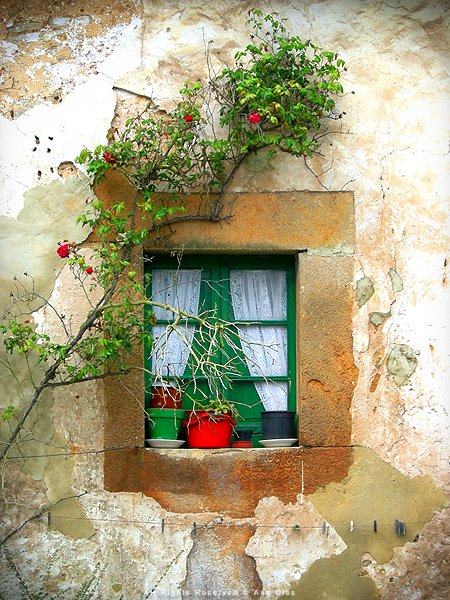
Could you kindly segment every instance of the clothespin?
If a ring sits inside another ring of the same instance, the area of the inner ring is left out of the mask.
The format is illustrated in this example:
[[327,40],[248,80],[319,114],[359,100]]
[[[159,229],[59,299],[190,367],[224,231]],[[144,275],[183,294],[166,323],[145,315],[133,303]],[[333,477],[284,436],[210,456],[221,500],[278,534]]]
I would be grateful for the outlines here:
[[322,527],[322,533],[325,534],[327,525],[325,520]]
[[350,532],[354,531],[353,530],[353,521],[350,521]]
[[164,533],[165,521],[163,517],[161,525],[162,533]]
[[52,526],[51,525],[51,513],[49,510],[47,514],[48,523],[48,527]]
[[373,524],[374,532],[377,533],[377,520],[374,520]]
[[300,528],[298,524],[295,524],[293,527],[293,529],[298,531]]
[[402,535],[406,535],[406,521],[403,522],[398,520],[399,519],[395,519],[395,530],[396,534],[400,536]]
[[197,533],[197,526],[195,521],[193,524],[193,531],[196,536]]

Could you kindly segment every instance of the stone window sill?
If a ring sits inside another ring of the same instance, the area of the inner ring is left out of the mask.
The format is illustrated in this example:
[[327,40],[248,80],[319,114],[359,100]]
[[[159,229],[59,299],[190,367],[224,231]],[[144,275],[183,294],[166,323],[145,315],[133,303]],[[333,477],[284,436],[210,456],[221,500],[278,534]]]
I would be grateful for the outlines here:
[[271,449],[261,448],[187,449],[123,449],[105,454],[105,489],[110,492],[132,492],[151,497],[166,510],[179,513],[215,511],[237,517],[252,515],[259,501],[264,497],[275,496],[285,502],[296,502],[297,494],[309,494],[331,482],[342,481],[347,475],[352,459],[352,449],[348,447],[289,447]]
[[265,448],[261,447],[245,448],[221,448],[211,449],[189,448],[156,448],[146,447],[145,450],[159,454],[167,454],[174,457],[178,456],[181,458],[193,458],[204,457],[213,455],[226,454],[237,452],[251,453],[254,452],[267,452],[280,451],[284,452],[289,451],[298,451],[304,448],[302,446],[292,446],[288,447],[283,447]]

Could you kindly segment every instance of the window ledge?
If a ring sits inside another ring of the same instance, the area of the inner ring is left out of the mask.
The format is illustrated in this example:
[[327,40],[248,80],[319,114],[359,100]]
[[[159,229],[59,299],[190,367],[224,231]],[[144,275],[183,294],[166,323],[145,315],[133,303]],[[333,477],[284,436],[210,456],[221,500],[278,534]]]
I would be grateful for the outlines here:
[[229,454],[238,452],[249,453],[253,453],[281,451],[283,452],[290,451],[298,451],[304,448],[301,446],[292,446],[288,447],[262,448],[257,447],[251,448],[221,448],[213,449],[181,448],[156,448],[146,447],[145,450],[152,453],[167,455],[172,457],[187,458],[204,458],[212,455]]
[[308,448],[294,447],[268,449],[264,448],[182,449],[125,449],[105,454],[105,489],[110,492],[133,492],[151,497],[166,510],[177,513],[218,512],[237,517],[253,515],[257,505],[264,497],[275,496],[285,503],[296,502],[297,494],[302,493],[308,494],[332,482],[342,481],[347,475],[352,459],[352,448]]

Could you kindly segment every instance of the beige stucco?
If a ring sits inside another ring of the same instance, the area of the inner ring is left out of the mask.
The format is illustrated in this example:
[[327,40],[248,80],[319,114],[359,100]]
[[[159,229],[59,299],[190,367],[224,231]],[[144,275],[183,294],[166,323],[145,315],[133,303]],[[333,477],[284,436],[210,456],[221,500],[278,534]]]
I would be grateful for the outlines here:
[[[103,453],[82,454],[104,448],[105,405],[102,385],[87,384],[45,395],[33,416],[33,440],[25,448],[31,459],[9,462],[6,471],[11,482],[5,533],[45,505],[66,496],[86,494],[55,506],[50,528],[46,517],[32,520],[6,543],[31,590],[69,590],[87,580],[99,565],[101,598],[137,598],[154,590],[161,595],[196,590],[202,575],[227,591],[224,573],[232,573],[241,581],[240,598],[253,597],[252,590],[287,593],[296,598],[316,600],[318,590],[348,600],[364,597],[398,600],[401,594],[423,600],[442,597],[448,586],[448,500],[450,496],[448,394],[449,377],[448,290],[449,232],[449,7],[447,1],[403,0],[396,2],[337,0],[273,1],[259,4],[262,11],[278,10],[290,30],[338,52],[348,67],[341,80],[347,94],[339,101],[344,112],[343,131],[324,144],[323,156],[308,161],[316,176],[298,159],[279,155],[269,163],[263,154],[240,168],[231,191],[259,194],[315,192],[319,198],[325,189],[349,192],[354,200],[355,245],[309,247],[310,255],[340,255],[353,260],[353,279],[347,291],[354,298],[351,331],[357,377],[351,406],[353,461],[343,482],[328,484],[303,499],[301,480],[294,483],[299,499],[290,505],[270,496],[260,502],[252,517],[241,519],[209,512],[171,513],[150,497],[135,493],[103,491]],[[50,3],[34,0],[23,5],[0,4],[1,97],[0,200],[2,308],[7,306],[16,275],[22,283],[33,277],[40,294],[49,298],[75,323],[83,318],[82,294],[54,250],[63,238],[83,243],[90,232],[74,224],[91,193],[86,174],[70,166],[81,149],[106,142],[107,133],[152,96],[166,109],[172,108],[185,78],[205,77],[204,40],[213,39],[212,49],[227,61],[247,42],[246,13],[253,5],[241,0],[211,2],[135,0],[91,0],[81,3]],[[386,362],[391,351],[402,344],[415,352],[416,368],[399,386]],[[42,331],[59,334],[57,319],[40,311],[33,320]],[[12,569],[3,561],[0,578],[11,600],[17,598]],[[20,405],[18,386],[1,371],[0,381],[12,404]],[[395,536],[394,519],[407,520],[408,536]],[[298,521],[310,532],[271,529]],[[324,520],[330,527],[328,540],[321,530]],[[373,531],[374,518],[380,525],[377,539]],[[53,456],[62,450],[77,454]],[[18,381],[27,379],[23,369]]]

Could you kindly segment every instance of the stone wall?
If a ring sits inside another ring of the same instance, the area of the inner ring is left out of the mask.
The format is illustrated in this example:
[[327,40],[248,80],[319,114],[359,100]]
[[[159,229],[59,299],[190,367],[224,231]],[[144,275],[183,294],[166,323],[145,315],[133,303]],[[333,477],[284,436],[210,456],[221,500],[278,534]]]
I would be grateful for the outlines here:
[[[4,535],[51,503],[51,518],[34,518],[6,541],[0,575],[0,593],[9,600],[22,597],[13,565],[32,591],[66,592],[68,598],[93,575],[99,578],[99,598],[131,600],[234,593],[240,598],[269,597],[366,599],[443,599],[449,586],[449,433],[448,410],[449,339],[446,307],[448,303],[449,79],[448,71],[449,9],[447,1],[401,0],[392,3],[344,0],[275,1],[257,6],[264,11],[278,10],[292,32],[336,51],[346,61],[343,130],[324,145],[324,156],[308,161],[278,155],[269,163],[263,155],[241,167],[231,191],[267,198],[265,223],[271,219],[279,194],[311,193],[317,199],[325,188],[352,196],[352,240],[342,234],[342,245],[326,244],[336,224],[336,206],[325,209],[328,227],[314,233],[318,242],[299,247],[307,228],[301,220],[282,236],[306,252],[306,273],[319,278],[314,260],[335,256],[351,263],[345,294],[354,365],[319,349],[323,360],[335,360],[353,380],[346,378],[351,432],[331,449],[313,435],[308,449],[182,453],[130,450],[116,460],[102,451],[109,443],[110,398],[102,385],[90,382],[43,396],[25,460],[9,461]],[[0,2],[1,214],[0,218],[1,306],[8,306],[10,292],[32,277],[37,290],[77,325],[87,310],[69,271],[55,253],[58,240],[76,240],[88,256],[94,239],[74,221],[92,194],[87,175],[73,163],[80,149],[106,142],[107,134],[154,97],[163,109],[172,109],[185,78],[206,77],[204,40],[214,40],[211,51],[227,61],[248,42],[247,11],[254,6],[242,0],[203,3],[186,0],[87,0],[82,3],[30,0],[25,3]],[[303,399],[307,413],[315,415],[308,393],[327,395],[321,376],[308,375]],[[333,334],[337,316],[322,309],[319,301],[309,323]],[[58,335],[58,323],[48,309],[34,313],[34,322],[44,331]],[[132,193],[120,179],[110,179],[100,193],[129,199]],[[133,485],[111,488],[111,466],[127,475],[135,464]],[[7,405],[18,400],[17,384],[0,372]],[[163,487],[189,475],[187,497]],[[224,235],[235,248],[241,234],[231,225]],[[397,536],[394,520],[407,521],[407,535]],[[309,277],[298,288],[311,297]],[[204,240],[197,249],[210,248]]]

